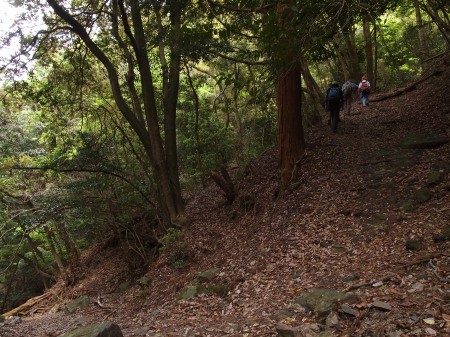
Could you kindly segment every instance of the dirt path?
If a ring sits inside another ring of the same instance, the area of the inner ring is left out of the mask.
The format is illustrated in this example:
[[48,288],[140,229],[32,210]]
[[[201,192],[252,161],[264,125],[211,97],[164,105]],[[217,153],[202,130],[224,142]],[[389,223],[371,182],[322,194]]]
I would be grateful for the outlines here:
[[[55,336],[66,330],[107,319],[117,323],[127,336],[276,336],[275,327],[281,322],[294,327],[315,323],[317,318],[292,305],[292,300],[307,289],[319,287],[342,289],[364,284],[355,290],[360,298],[359,319],[340,313],[334,336],[423,336],[433,334],[443,336],[449,332],[449,287],[449,243],[435,239],[450,222],[450,179],[450,144],[432,150],[405,150],[396,146],[401,138],[412,133],[435,133],[450,137],[449,99],[444,94],[450,91],[448,76],[443,75],[439,80],[445,80],[443,92],[435,91],[432,84],[423,85],[414,91],[393,99],[371,104],[367,109],[355,103],[353,114],[343,119],[336,134],[331,133],[326,123],[316,126],[307,132],[308,151],[302,163],[301,173],[288,194],[278,195],[277,159],[275,150],[268,151],[249,165],[237,182],[240,198],[231,208],[223,206],[224,199],[216,186],[212,185],[201,191],[187,193],[188,211],[192,223],[185,236],[182,248],[189,266],[181,270],[174,269],[169,262],[175,251],[167,253],[151,266],[146,276],[153,280],[152,285],[144,289],[135,283],[121,294],[108,294],[100,283],[96,289],[86,289],[90,273],[72,290],[73,297],[88,293],[93,300],[89,306],[67,315],[62,312],[49,313],[47,308],[31,317],[25,317],[17,324],[9,323],[0,327],[0,336]],[[184,286],[194,284],[198,274],[212,268],[220,269],[211,282],[229,287],[228,296],[220,297],[210,291],[182,301],[175,301]],[[405,210],[405,204],[414,192],[425,187],[431,192],[429,200]],[[393,306],[391,311],[372,310],[367,305],[374,300],[382,300]],[[443,174],[442,182],[430,186],[427,176],[435,171]],[[434,254],[435,258],[405,267],[412,262]],[[407,249],[408,242],[417,242],[421,247],[417,250]],[[94,303],[97,296],[108,309],[101,308]],[[433,317],[435,324],[429,324],[420,319]],[[378,280],[385,280],[374,287]]]

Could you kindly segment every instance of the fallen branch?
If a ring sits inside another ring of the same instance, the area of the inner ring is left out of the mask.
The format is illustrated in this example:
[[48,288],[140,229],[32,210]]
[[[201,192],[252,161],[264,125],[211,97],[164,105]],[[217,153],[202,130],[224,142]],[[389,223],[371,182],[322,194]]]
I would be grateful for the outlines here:
[[298,166],[299,166],[302,160],[306,155],[306,151],[304,151],[302,155],[295,163],[293,170],[292,169],[291,180],[289,181],[293,181],[294,176],[298,170]]
[[385,159],[381,160],[375,161],[370,161],[359,163],[357,163],[357,165],[362,166],[376,165],[378,164],[390,162],[393,160],[391,159]]
[[428,262],[428,263],[432,269],[433,272],[440,282],[441,281],[443,283],[449,283],[449,281],[442,277],[440,275],[438,271],[436,266],[434,266],[434,263],[433,265],[431,258]]
[[97,300],[94,300],[94,303],[98,305],[100,308],[105,309],[113,309],[113,308],[106,306],[101,303],[101,298],[102,297],[98,296]]
[[433,259],[438,258],[444,256],[450,256],[449,254],[439,253],[438,254],[434,254],[424,258],[416,260],[410,263],[405,264],[397,267],[396,269],[397,271],[401,269],[406,268],[419,264],[427,263]]
[[371,286],[375,285],[377,283],[383,282],[390,281],[394,275],[395,274],[390,274],[392,275],[387,276],[382,279],[377,280],[373,280],[369,282],[362,283],[350,286],[349,287],[345,289],[345,292],[358,289],[362,287]]
[[428,58],[422,61],[424,63],[428,62],[435,59],[439,57],[441,57],[449,52],[447,49],[446,51],[445,51],[441,53]]
[[432,77],[440,74],[443,73],[443,70],[437,70],[432,73],[422,77],[415,81],[405,87],[399,88],[393,91],[389,92],[385,94],[381,94],[377,96],[371,97],[370,100],[372,102],[377,102],[401,95],[406,92],[416,89],[416,86],[427,80]]
[[2,315],[3,317],[7,317],[17,315],[25,315],[31,312],[32,308],[37,304],[49,297],[50,297],[50,293],[47,293],[36,297],[34,297],[28,300],[23,304],[16,308],[10,311],[3,314]]
[[416,324],[427,314],[428,310],[426,310],[422,312],[409,326],[407,326],[409,329],[413,327]]
[[109,313],[103,318],[103,321],[105,321],[116,312],[114,311],[113,311]]

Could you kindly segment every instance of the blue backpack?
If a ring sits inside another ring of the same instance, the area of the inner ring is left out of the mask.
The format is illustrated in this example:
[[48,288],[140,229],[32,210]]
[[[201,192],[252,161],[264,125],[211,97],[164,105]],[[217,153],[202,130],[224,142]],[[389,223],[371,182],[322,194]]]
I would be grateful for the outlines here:
[[328,93],[328,102],[331,103],[335,103],[340,102],[341,98],[341,92],[339,87],[331,87]]

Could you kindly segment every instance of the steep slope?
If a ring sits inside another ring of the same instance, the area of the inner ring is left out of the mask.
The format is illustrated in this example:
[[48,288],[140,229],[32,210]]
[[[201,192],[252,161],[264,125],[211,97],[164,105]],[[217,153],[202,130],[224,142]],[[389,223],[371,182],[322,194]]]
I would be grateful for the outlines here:
[[[55,336],[73,328],[108,319],[118,324],[127,336],[276,336],[276,327],[280,322],[292,326],[310,325],[321,321],[292,302],[295,297],[311,288],[330,288],[352,290],[357,293],[358,304],[353,306],[355,316],[340,311],[337,325],[333,326],[334,336],[407,336],[444,335],[449,333],[449,242],[442,236],[442,230],[450,226],[450,143],[431,149],[405,149],[397,146],[403,138],[411,134],[436,134],[450,138],[450,73],[448,68],[444,73],[421,84],[414,90],[394,98],[373,103],[367,109],[355,102],[351,116],[344,116],[336,134],[331,133],[325,122],[307,131],[308,150],[292,188],[283,195],[278,195],[277,153],[275,149],[268,151],[248,165],[241,177],[234,177],[239,194],[238,200],[230,207],[224,206],[225,200],[217,186],[212,184],[203,190],[186,193],[187,213],[192,222],[182,241],[152,264],[145,276],[153,281],[149,286],[142,286],[132,278],[130,287],[121,292],[114,292],[119,284],[126,281],[126,263],[112,247],[98,246],[86,260],[90,263],[83,272],[84,278],[75,286],[60,293],[33,315],[10,321],[0,327],[0,336]],[[229,289],[223,298],[210,290],[185,300],[176,301],[182,289],[188,285],[198,284],[198,274],[218,267],[205,286],[210,289]],[[50,308],[82,295],[89,295],[92,303],[70,314]],[[390,304],[388,310],[379,310],[369,306],[375,299]],[[179,270],[173,267],[177,259],[189,265]],[[426,194],[423,200],[418,200],[418,190]]]

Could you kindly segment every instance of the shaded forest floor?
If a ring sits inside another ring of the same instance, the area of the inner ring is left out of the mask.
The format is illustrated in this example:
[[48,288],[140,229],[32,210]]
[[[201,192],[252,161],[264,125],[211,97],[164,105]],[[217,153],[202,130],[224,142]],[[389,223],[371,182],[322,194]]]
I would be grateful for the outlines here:
[[[284,195],[278,195],[277,150],[270,150],[251,162],[242,174],[233,178],[240,195],[232,206],[224,206],[225,199],[217,186],[211,183],[206,189],[186,193],[188,216],[192,221],[181,244],[176,245],[150,265],[145,275],[152,283],[143,286],[126,275],[127,263],[118,247],[97,245],[85,257],[80,282],[52,297],[51,301],[41,303],[32,315],[6,321],[0,328],[0,336],[56,336],[66,331],[95,322],[109,320],[119,325],[125,336],[277,336],[276,326],[281,323],[291,327],[312,327],[311,337],[317,333],[315,324],[324,322],[292,302],[295,297],[311,288],[331,288],[356,292],[358,300],[352,307],[357,312],[347,313],[339,306],[337,321],[332,326],[330,336],[444,336],[450,333],[449,242],[442,239],[442,230],[450,225],[450,143],[435,149],[401,149],[398,144],[406,135],[435,133],[450,138],[450,71],[426,81],[409,93],[363,107],[355,101],[351,116],[343,116],[336,134],[331,133],[325,122],[308,130],[306,136],[308,147],[295,183]],[[198,284],[199,274],[217,267],[203,282],[205,291],[186,300],[177,300],[185,286]],[[82,295],[89,295],[91,303],[69,314],[60,309],[65,302]],[[376,308],[369,304],[376,300],[389,304],[388,308]],[[417,200],[417,190],[428,192],[424,200]],[[227,296],[218,296],[216,289],[225,289]],[[186,262],[187,266],[179,270],[173,268]]]

